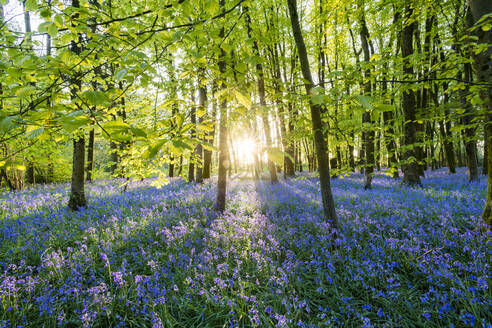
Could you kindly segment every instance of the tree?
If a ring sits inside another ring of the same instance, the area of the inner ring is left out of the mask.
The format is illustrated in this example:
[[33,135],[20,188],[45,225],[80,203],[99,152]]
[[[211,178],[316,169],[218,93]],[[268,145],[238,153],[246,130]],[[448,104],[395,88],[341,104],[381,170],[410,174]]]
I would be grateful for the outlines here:
[[[72,168],[71,191],[68,205],[71,210],[77,210],[80,208],[87,206],[85,195],[84,177],[85,163],[85,138],[82,131],[74,135],[73,146],[73,164]],[[71,91],[73,100],[77,99],[76,93],[80,92],[81,86],[79,76],[75,75],[73,78],[74,80]],[[70,47],[71,51],[76,55],[80,55],[82,51],[81,47],[77,42],[73,40]],[[72,6],[76,11],[80,8],[79,0],[72,0]],[[73,18],[75,21],[78,17],[78,13],[75,11]],[[79,39],[81,39],[82,35],[79,35]]]
[[[410,186],[421,185],[415,147],[416,141],[416,115],[415,111],[416,107],[415,93],[411,88],[407,88],[403,93],[403,109],[405,122],[404,125],[404,140],[403,161],[402,169],[404,174],[402,183]],[[415,24],[412,20],[413,10],[413,4],[411,0],[406,0],[405,5],[405,17],[401,43],[402,55],[404,61],[403,72],[406,77],[414,77],[413,68],[409,58],[413,53],[413,44],[414,28]]]
[[[321,118],[321,110],[320,105],[314,103],[311,97],[310,104],[310,108],[313,131],[320,178],[321,197],[322,201],[325,218],[329,221],[335,230],[339,230],[338,218],[335,210],[335,206],[331,190],[330,181],[330,177],[326,141],[323,135],[323,128]],[[293,34],[299,56],[299,60],[303,76],[306,81],[305,87],[307,95],[312,95],[312,90],[314,86],[306,48],[300,26],[296,0],[287,0]]]
[[[218,137],[219,141],[218,176],[216,210],[222,213],[225,209],[227,178],[227,171],[229,164],[227,144],[227,103],[224,97],[220,102],[220,107],[219,111],[220,115],[219,124],[219,133]],[[226,89],[225,73],[226,73],[226,51],[221,47],[219,57],[218,64],[221,77],[221,81],[220,81],[222,90]],[[225,28],[223,24],[220,29],[219,38],[225,38]],[[219,3],[223,11],[225,11],[225,5],[224,0],[220,0]]]
[[[492,67],[490,60],[492,53],[492,30],[489,28],[484,28],[486,23],[490,24],[492,9],[492,2],[485,0],[469,0],[474,25],[476,27],[475,32],[478,37],[479,44],[486,44],[490,45],[475,56],[475,68],[477,75],[479,81],[485,84],[480,94],[484,102],[485,117],[484,124],[487,137],[492,136],[492,83]],[[487,163],[489,172],[487,183],[487,197],[482,217],[485,224],[492,227],[492,174],[489,173],[492,171],[492,143],[488,139],[487,146]]]

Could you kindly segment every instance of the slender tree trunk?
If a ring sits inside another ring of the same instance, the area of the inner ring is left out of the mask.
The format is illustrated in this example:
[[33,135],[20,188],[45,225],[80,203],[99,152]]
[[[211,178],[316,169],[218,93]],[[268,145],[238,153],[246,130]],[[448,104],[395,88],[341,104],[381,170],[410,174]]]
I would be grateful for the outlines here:
[[[339,230],[338,218],[335,210],[335,206],[331,190],[330,181],[330,176],[328,162],[327,145],[323,135],[323,127],[321,119],[321,108],[310,99],[310,106],[312,125],[316,148],[320,178],[320,182],[321,196],[325,217],[330,223],[334,229]],[[299,22],[296,0],[287,0],[293,34],[299,55],[299,60],[305,82],[306,93],[311,96],[313,85],[314,85],[309,65],[309,61]]]
[[[171,81],[174,85],[177,85],[177,81],[175,71],[173,54],[169,53],[169,59],[167,67],[168,74]],[[176,157],[172,154],[170,154],[169,161],[168,172],[168,176],[172,178],[176,173]],[[176,104],[172,105],[171,113],[172,115],[171,128],[173,131],[176,127],[176,121],[173,119],[177,116],[178,108]],[[170,91],[170,98],[176,98],[176,91],[173,87]],[[174,137],[174,132],[171,132],[170,138]]]
[[[217,195],[216,210],[222,213],[225,209],[227,177],[228,162],[227,137],[227,104],[225,99],[221,99],[220,104],[219,139],[219,157],[218,178]],[[220,54],[218,64],[222,79],[225,79],[226,65],[226,54],[222,46],[220,49]],[[220,40],[225,37],[225,29],[222,25],[219,35]],[[219,0],[219,4],[224,12],[225,8],[224,0]],[[224,80],[223,80],[221,86],[224,91],[227,87]]]
[[294,130],[294,125],[292,116],[293,114],[293,106],[292,102],[288,102],[288,108],[287,106],[289,115],[288,116],[288,136],[286,139],[286,152],[289,156],[287,157],[285,171],[286,177],[295,177],[295,144],[291,136]]
[[[475,135],[477,129],[472,126],[475,118],[474,109],[468,101],[467,98],[470,92],[470,88],[467,84],[465,88],[460,90],[461,100],[464,111],[461,122],[464,126],[462,133],[464,144],[465,146],[466,162],[468,169],[469,181],[478,181],[479,177],[478,160]],[[467,81],[472,82],[472,65],[469,63],[464,63],[464,79]],[[470,8],[467,8],[466,13],[466,27],[471,28],[473,24],[473,19]],[[464,48],[465,56],[472,57],[469,48]]]
[[484,152],[483,159],[482,174],[487,175],[488,173],[488,167],[487,163],[488,153],[488,147],[489,139],[487,134],[487,130],[488,129],[484,128],[484,145],[483,154]]
[[31,163],[33,162],[28,162],[27,168],[26,169],[25,178],[26,184],[34,184],[35,182],[35,172],[34,165]]
[[[441,138],[443,141],[444,152],[447,166],[450,174],[456,173],[456,163],[454,147],[452,139],[452,134],[450,130],[451,129],[450,116],[449,110],[445,106],[444,111],[444,120],[439,120],[439,127]],[[436,86],[433,97],[435,106],[437,107],[439,106],[438,93],[439,91],[438,86]],[[447,105],[449,96],[445,91],[443,103]],[[447,84],[443,84],[443,90],[447,90]]]
[[[193,154],[194,153],[196,153],[196,147],[194,151],[195,152],[190,153],[188,169],[188,181],[191,182],[195,181],[195,175],[194,177],[195,169],[195,160]],[[195,105],[193,105],[191,109],[191,123],[193,126],[190,131],[191,133],[190,137],[192,138],[196,138],[196,109]],[[195,99],[193,95],[192,97],[192,102],[195,103]]]
[[[28,52],[32,52],[32,40],[31,36],[32,30],[31,31],[30,13],[26,8],[25,4],[25,0],[23,2],[25,30],[27,37],[26,36],[27,44],[27,50]],[[28,158],[27,161],[27,166],[25,176],[25,182],[28,184],[34,184],[35,182],[35,172],[34,163],[32,162],[33,158]],[[30,84],[33,85],[32,81]]]
[[89,137],[87,153],[87,169],[86,180],[90,182],[91,180],[92,182],[92,174],[94,167],[94,151],[95,137],[95,133],[94,129],[91,129],[89,133]]
[[[476,128],[469,126],[473,124],[473,120],[475,116],[473,112],[471,105],[467,100],[467,95],[469,92],[469,88],[465,86],[465,90],[460,90],[462,105],[465,111],[461,119],[461,124],[463,124],[464,128],[462,131],[463,140],[465,147],[466,164],[468,168],[468,178],[470,182],[479,180],[478,160],[475,137]],[[465,80],[471,81],[471,77],[472,71],[471,65],[465,63]]]
[[[372,189],[372,179],[374,172],[374,140],[375,134],[372,126],[371,112],[366,109],[363,114],[362,120],[364,125],[369,125],[370,127],[363,132],[363,147],[365,151],[365,168],[364,172],[365,178],[364,189]],[[360,34],[361,42],[364,55],[364,60],[367,66],[370,61],[370,53],[368,40],[369,34],[366,24],[364,14],[362,14],[361,23],[362,26]],[[371,95],[370,69],[369,68],[365,70],[364,75],[365,80],[363,84],[363,91],[364,95],[369,96]]]
[[[212,145],[214,144],[215,132],[216,132],[217,112],[217,103],[214,97],[216,90],[217,84],[216,86],[216,81],[213,82],[211,99],[212,105],[212,109],[211,118],[213,122],[213,130],[209,132],[207,141]],[[203,173],[203,179],[210,179],[211,173],[212,151],[208,149],[204,149],[203,156],[204,156]]]
[[302,151],[301,142],[299,141],[296,143],[298,144],[297,148],[298,162],[299,168],[299,172],[303,172],[304,169],[302,155]]
[[[267,147],[272,147],[272,141],[270,124],[268,119],[268,115],[266,111],[265,91],[264,72],[262,63],[260,62],[256,63],[257,78],[257,82],[258,90],[260,101],[260,117],[261,115],[264,130]],[[270,155],[268,152],[268,166],[270,174],[271,183],[273,184],[278,182],[277,171],[276,173],[275,163],[270,159]],[[259,46],[256,37],[253,40],[253,49],[256,56],[260,56]],[[250,20],[248,11],[246,18],[249,30],[250,27],[249,20]]]
[[[203,182],[203,148],[201,144],[198,144],[196,148],[196,155],[198,159],[196,171],[196,182],[201,183]],[[199,94],[198,103],[198,107],[201,111],[205,111],[206,95],[206,88],[202,83],[201,79],[200,78],[199,84],[199,88],[198,90]],[[200,123],[204,120],[202,115],[199,119]]]
[[[87,207],[87,203],[85,197],[84,183],[85,157],[85,139],[83,134],[74,136],[73,149],[73,162],[72,171],[71,190],[68,207],[73,211],[83,207]],[[70,48],[74,54],[78,55],[82,52],[82,48],[74,41],[72,41]],[[75,98],[75,93],[79,92],[81,88],[81,82],[77,82],[73,84],[71,91],[72,93],[72,98]],[[72,0],[72,7],[76,8],[80,8],[79,0]],[[74,13],[74,18],[78,18],[78,13]]]
[[118,165],[119,158],[118,153],[118,148],[117,144],[113,141],[110,141],[110,155],[111,165],[110,170],[112,175],[115,175]]
[[230,162],[229,169],[229,176],[232,176],[232,172],[234,169],[234,173],[237,174],[238,172],[238,166],[236,154],[233,144],[232,137],[229,129],[228,133],[228,137],[227,144],[229,153],[228,157]]
[[177,175],[180,176],[181,176],[184,166],[184,156],[182,155],[180,155],[179,159],[179,163]]
[[[402,183],[410,186],[421,185],[418,164],[416,160],[417,156],[415,149],[416,139],[416,125],[415,127],[416,115],[415,110],[416,106],[415,95],[413,89],[408,89],[403,92],[403,107],[405,123],[404,124],[404,142],[403,159],[405,163],[402,166],[404,176],[403,177]],[[410,62],[409,56],[413,54],[413,41],[414,27],[415,23],[411,21],[413,13],[413,7],[408,0],[405,11],[405,25],[402,32],[402,40],[401,44],[402,50],[402,56],[404,60],[404,65],[403,72],[405,76],[413,76],[413,70],[412,65]]]
[[[54,182],[54,165],[55,167],[54,158],[54,152],[51,152],[49,156],[48,169],[48,181],[50,182]],[[49,34],[46,34],[46,53],[47,57],[50,57],[52,52],[52,48],[51,37]],[[48,0],[48,6],[51,10],[51,0]],[[48,104],[51,108],[51,99],[48,100]]]
[[[423,113],[424,113],[422,105],[423,101],[423,97],[422,90],[418,90],[414,93],[416,101],[416,108],[415,112],[416,118],[418,118],[414,124],[416,132],[416,144],[414,145],[415,153],[417,160],[417,169],[420,177],[425,177],[425,171],[427,167],[425,155],[425,150],[424,146],[425,138],[425,126],[423,120]],[[420,36],[420,25],[416,22],[413,24],[414,40],[418,56],[422,56],[422,44]],[[420,65],[415,65],[415,72],[414,70],[415,77],[418,81],[422,75],[422,71]]]
[[[383,112],[384,130],[384,137],[386,149],[388,153],[388,168],[391,170],[393,179],[399,179],[399,173],[395,156],[396,143],[395,142],[394,130],[393,109],[391,110]],[[383,93],[387,93],[387,83],[383,81],[382,88]]]
[[172,178],[173,176],[174,178],[174,168],[175,170],[174,163],[174,156],[171,156],[170,159],[170,161],[168,169],[168,176]]

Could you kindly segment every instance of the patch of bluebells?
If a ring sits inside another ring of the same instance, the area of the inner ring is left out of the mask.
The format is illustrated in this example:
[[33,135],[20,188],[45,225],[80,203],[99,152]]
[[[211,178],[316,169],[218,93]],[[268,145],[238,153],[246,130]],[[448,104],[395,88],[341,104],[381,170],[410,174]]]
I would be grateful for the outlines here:
[[0,193],[0,322],[2,327],[31,326],[103,326],[130,327],[138,323],[148,327],[209,325],[237,327],[241,326],[312,327],[354,326],[367,327],[420,326],[490,327],[492,304],[490,293],[490,233],[478,228],[485,195],[485,179],[478,183],[468,183],[463,169],[451,177],[443,170],[428,172],[423,188],[407,189],[385,175],[377,174],[371,190],[363,190],[362,176],[358,174],[333,180],[333,191],[342,229],[334,242],[329,225],[321,219],[318,179],[308,175],[273,185],[267,182],[232,181],[228,187],[228,209],[220,216],[214,211],[215,183],[189,184],[177,179],[160,189],[151,187],[151,181],[132,182],[125,193],[119,189],[119,181],[98,181],[88,186],[89,207],[73,214],[66,210],[68,186],[64,184],[39,186],[16,193]]

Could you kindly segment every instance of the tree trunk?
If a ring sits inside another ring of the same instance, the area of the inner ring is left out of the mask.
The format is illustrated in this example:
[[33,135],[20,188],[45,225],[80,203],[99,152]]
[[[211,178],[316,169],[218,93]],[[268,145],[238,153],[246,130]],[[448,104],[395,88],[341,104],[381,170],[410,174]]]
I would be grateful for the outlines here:
[[[388,167],[391,171],[392,175],[392,178],[397,179],[399,178],[399,173],[395,156],[396,143],[395,142],[394,129],[393,127],[395,123],[393,119],[393,109],[391,110],[383,112],[384,132],[384,138],[386,149],[388,153]],[[387,84],[385,81],[382,86],[383,93],[386,93],[387,89]]]
[[[492,54],[492,47],[489,46],[486,51],[483,51],[474,57],[475,67],[477,74],[478,80],[483,83],[488,83],[481,92],[481,96],[485,103],[485,124],[486,134],[488,138],[492,137],[492,87],[490,83],[492,80],[492,65],[490,61]],[[474,24],[480,20],[485,15],[492,13],[492,2],[488,0],[469,0],[471,10]],[[483,220],[490,228],[492,225],[492,174],[488,174],[487,197],[486,202],[482,216]],[[478,42],[482,44],[492,44],[492,29],[485,31],[479,27],[475,32],[478,36]],[[487,143],[487,156],[488,172],[492,172],[492,143],[489,139]],[[490,24],[490,16],[488,19]]]
[[[450,174],[456,173],[456,163],[454,147],[452,139],[452,134],[450,130],[451,128],[449,111],[445,106],[444,111],[444,120],[439,120],[439,128],[442,141],[443,139],[444,152],[447,166]],[[437,107],[439,106],[438,93],[438,88],[440,87],[436,86],[433,97],[435,106]],[[444,104],[447,104],[449,96],[446,91],[444,94]],[[443,90],[447,90],[447,84],[443,84]]]
[[[421,185],[418,164],[416,160],[417,156],[415,149],[416,139],[416,128],[415,123],[416,119],[416,115],[415,111],[416,107],[415,95],[413,89],[408,89],[403,92],[403,100],[402,104],[405,122],[404,125],[404,140],[403,161],[405,162],[402,166],[404,176],[403,177],[402,183],[410,186]],[[413,13],[413,9],[408,0],[405,10],[405,20],[403,29],[401,46],[402,50],[402,56],[404,61],[403,72],[406,77],[411,77],[414,75],[412,65],[410,62],[409,56],[413,54],[413,41],[414,27],[415,23],[411,21]]]
[[25,178],[26,184],[34,184],[35,182],[35,172],[34,165],[32,162],[28,162],[27,168],[26,169]]
[[[465,88],[460,90],[460,97],[464,111],[461,121],[464,127],[462,131],[463,139],[465,147],[466,161],[468,169],[469,181],[478,181],[479,177],[478,160],[475,135],[477,129],[472,126],[475,118],[474,109],[467,99],[470,92],[470,88],[467,84]],[[465,81],[472,82],[472,67],[470,63],[464,63],[464,77]],[[471,12],[468,8],[467,10],[466,17],[466,24],[468,28],[471,28],[473,24],[473,20]],[[465,55],[471,57],[470,50],[465,47]]]
[[[222,212],[225,210],[227,177],[228,161],[227,150],[227,104],[225,99],[223,98],[220,102],[219,138],[219,155],[217,196],[216,207],[215,205],[217,211]],[[220,54],[218,64],[222,79],[225,79],[226,65],[226,53],[224,49],[220,47]],[[222,39],[225,34],[224,26],[222,26],[219,34],[219,38]],[[224,0],[220,0],[219,3],[224,13],[225,7]],[[221,87],[224,91],[227,87],[225,81],[222,80]]]
[[95,133],[94,129],[91,129],[89,133],[89,137],[87,153],[87,169],[86,180],[90,182],[91,180],[92,182],[92,174],[94,167],[94,151],[95,137]]
[[174,163],[174,156],[171,156],[170,159],[170,161],[168,169],[168,176],[172,178],[173,176],[174,178],[174,168],[175,170]]
[[[75,135],[73,143],[73,164],[72,169],[71,190],[68,207],[73,211],[83,207],[87,207],[87,203],[85,197],[84,183],[85,157],[85,139],[82,133],[80,136]],[[81,55],[82,49],[76,41],[71,41],[70,50],[77,55]],[[76,98],[75,93],[79,92],[81,88],[81,82],[74,82],[71,91],[73,100]],[[72,0],[72,6],[75,8],[80,8],[79,0]],[[74,18],[78,19],[78,13],[74,13]]]
[[[321,119],[321,108],[310,99],[310,107],[313,131],[315,142],[320,178],[320,182],[321,196],[325,218],[328,220],[334,229],[339,230],[339,225],[334,202],[331,190],[330,181],[330,176],[328,162],[327,145],[323,135],[323,127]],[[293,34],[299,55],[299,60],[304,79],[306,81],[305,85],[306,93],[310,96],[314,85],[309,65],[309,61],[299,22],[296,0],[287,0]]]
[[488,129],[484,128],[484,145],[483,154],[482,170],[482,174],[487,175],[488,173],[488,167],[487,163],[488,153],[488,146],[489,140],[487,134],[487,130]]
[[[264,75],[263,64],[259,61],[256,65],[258,91],[260,100],[260,115],[262,120],[265,136],[267,147],[272,147],[272,141],[270,124],[268,119],[268,115],[266,111],[265,90]],[[270,174],[271,183],[273,184],[278,182],[278,179],[275,164],[270,158],[272,156],[267,152],[268,166]],[[253,38],[253,49],[256,56],[260,57],[260,53],[258,43],[256,38]],[[248,11],[246,19],[248,23],[248,29],[250,29],[249,19],[249,13]]]
[[[201,183],[203,182],[203,148],[201,144],[198,144],[196,148],[196,155],[198,159],[197,163],[196,172],[196,182]],[[199,83],[199,87],[198,91],[199,93],[198,103],[198,107],[201,111],[205,111],[206,95],[206,88],[202,83],[200,79]],[[203,120],[203,116],[202,115],[199,119],[200,124]]]
[[117,144],[113,141],[110,141],[110,155],[111,165],[110,170],[112,175],[115,175],[117,170],[119,157],[118,154],[118,148]]
[[[363,147],[365,151],[365,167],[364,172],[365,178],[364,189],[372,189],[372,180],[374,172],[374,141],[375,133],[372,124],[371,113],[367,108],[363,114],[362,121],[363,125],[370,126],[363,131]],[[361,16],[361,24],[362,26],[360,34],[361,42],[364,55],[364,60],[366,65],[369,65],[370,59],[370,53],[368,40],[369,34],[366,24],[364,14]],[[369,97],[371,94],[370,70],[369,68],[365,70],[364,75],[365,80],[363,84],[363,91],[364,95]]]
[[[468,181],[479,181],[478,162],[476,147],[475,134],[476,130],[474,127],[470,127],[473,123],[474,114],[471,105],[466,98],[469,91],[468,85],[464,90],[460,90],[460,99],[463,107],[465,111],[461,119],[461,124],[463,124],[464,128],[462,131],[463,142],[465,146],[466,163],[468,170]],[[470,81],[471,79],[471,73],[472,68],[469,64],[465,64],[465,80]]]
[[[194,172],[195,174],[195,162],[194,153],[198,152],[197,151],[195,147],[195,151],[190,153],[188,169],[188,182],[193,182],[195,179]],[[191,133],[190,137],[192,138],[196,138],[196,108],[194,104],[191,109],[191,122],[193,126],[190,131]],[[193,104],[195,100],[193,95],[192,96],[192,100]]]
[[[212,103],[212,109],[211,118],[213,122],[213,130],[207,133],[207,142],[214,146],[214,141],[216,129],[217,115],[217,103],[214,97],[216,90],[217,85],[214,79],[212,86],[212,93],[210,98]],[[208,149],[204,149],[203,154],[203,179],[210,179],[211,173],[212,151]]]
[[86,206],[86,203],[84,187],[84,181],[85,143],[85,139],[82,135],[78,137],[74,137],[73,146],[73,162],[72,173],[71,192],[69,201],[68,206],[73,211]]
[[288,102],[288,108],[287,106],[289,115],[288,116],[288,136],[286,139],[286,152],[289,156],[287,158],[285,167],[285,171],[286,177],[295,177],[295,144],[291,137],[294,130],[294,124],[292,116],[293,114],[293,106],[292,102]]

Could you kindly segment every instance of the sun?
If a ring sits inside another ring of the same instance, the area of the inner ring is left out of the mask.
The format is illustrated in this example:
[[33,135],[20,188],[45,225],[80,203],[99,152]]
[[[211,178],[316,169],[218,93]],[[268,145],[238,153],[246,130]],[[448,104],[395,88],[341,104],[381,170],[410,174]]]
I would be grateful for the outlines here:
[[238,159],[239,163],[249,164],[253,164],[255,155],[257,152],[257,144],[252,138],[248,137],[241,138],[235,139],[234,146]]

